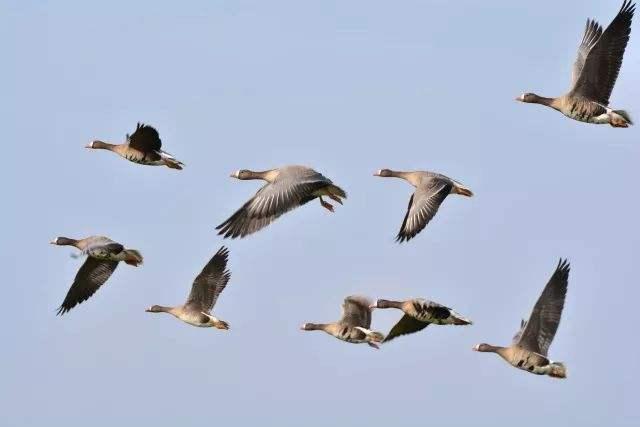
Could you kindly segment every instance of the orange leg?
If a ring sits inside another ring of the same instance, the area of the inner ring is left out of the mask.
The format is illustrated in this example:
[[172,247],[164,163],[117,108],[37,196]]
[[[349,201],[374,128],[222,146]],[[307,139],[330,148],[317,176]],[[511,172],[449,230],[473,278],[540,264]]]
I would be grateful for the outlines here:
[[331,212],[334,212],[334,206],[324,201],[320,195],[319,199],[322,206]]

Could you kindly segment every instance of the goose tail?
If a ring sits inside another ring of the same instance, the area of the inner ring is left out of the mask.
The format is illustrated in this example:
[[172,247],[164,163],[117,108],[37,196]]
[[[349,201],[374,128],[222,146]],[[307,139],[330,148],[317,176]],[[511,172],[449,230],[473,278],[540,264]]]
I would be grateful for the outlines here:
[[563,379],[567,377],[567,373],[566,368],[564,364],[559,362],[551,362],[550,366],[550,370],[548,374],[550,377]]
[[229,330],[230,328],[229,323],[226,322],[218,319],[215,321],[213,326],[218,329],[225,330]]
[[168,153],[163,151],[160,151],[159,153],[163,161],[166,166],[172,169],[181,170],[183,169],[184,164]]
[[327,188],[329,194],[342,198],[347,198],[347,195],[345,191],[336,185],[332,184]]
[[453,325],[471,325],[474,323],[469,319],[464,317],[457,313],[453,311],[452,310],[451,315],[453,321]]
[[473,192],[468,188],[459,183],[455,182],[454,184],[453,193],[461,195],[468,197],[472,197],[473,196]]
[[134,249],[126,249],[122,252],[124,252],[124,259],[125,263],[129,265],[136,266],[136,267],[142,264],[143,262],[143,257],[139,251]]
[[610,122],[611,126],[616,127],[627,127],[634,124],[629,113],[625,110],[613,110],[610,114]]
[[183,169],[184,163],[172,158],[165,158],[164,161],[166,166],[172,169],[181,170]]

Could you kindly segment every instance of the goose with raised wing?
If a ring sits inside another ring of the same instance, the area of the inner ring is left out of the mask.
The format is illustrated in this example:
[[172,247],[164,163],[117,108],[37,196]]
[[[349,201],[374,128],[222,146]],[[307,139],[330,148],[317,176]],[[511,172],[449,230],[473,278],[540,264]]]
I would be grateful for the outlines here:
[[507,347],[495,346],[484,343],[476,345],[473,349],[480,352],[489,352],[497,354],[514,367],[538,375],[546,375],[556,378],[567,378],[566,368],[563,363],[551,361],[547,356],[548,350],[553,340],[559,325],[567,291],[570,266],[566,260],[560,260],[555,271],[535,305],[528,321],[522,320],[519,332],[514,336],[512,345]]
[[368,298],[361,296],[349,296],[344,299],[342,306],[342,316],[339,321],[330,323],[306,323],[301,326],[301,330],[308,331],[312,331],[317,330],[322,331],[340,340],[350,343],[358,344],[365,343],[374,348],[379,349],[378,344],[384,340],[384,334],[371,330],[371,302]]
[[242,180],[263,180],[267,182],[257,193],[230,217],[216,228],[224,238],[242,238],[263,228],[285,213],[318,198],[322,206],[331,212],[335,212],[333,206],[324,200],[323,195],[341,204],[343,203],[342,199],[347,197],[345,192],[322,174],[306,166],[291,165],[264,171],[238,170],[230,176]]
[[154,305],[145,310],[146,312],[157,313],[167,313],[188,324],[199,327],[213,327],[217,329],[228,330],[230,324],[211,315],[211,311],[215,304],[219,296],[226,286],[229,281],[231,274],[227,269],[228,255],[229,253],[227,248],[221,247],[218,252],[214,255],[195,279],[192,285],[191,291],[185,304],[173,307],[167,306]]
[[556,98],[543,97],[533,93],[525,93],[515,99],[522,102],[540,104],[555,109],[568,117],[579,121],[596,124],[609,124],[613,127],[620,127],[625,128],[633,124],[629,114],[625,110],[613,109],[609,107],[609,99],[621,67],[625,50],[630,37],[631,27],[635,6],[630,0],[625,0],[620,10],[609,26],[603,31],[602,27],[594,20],[587,20],[586,27],[573,68],[571,88],[567,94]]
[[59,315],[63,315],[74,307],[90,298],[109,278],[115,270],[120,262],[135,266],[142,264],[143,258],[139,251],[132,249],[126,249],[123,245],[103,236],[91,236],[80,240],[64,237],[58,237],[49,243],[60,246],[72,246],[80,250],[82,255],[86,255],[86,260],[77,273],[75,279],[57,313]]
[[473,192],[459,182],[441,174],[427,171],[396,171],[388,169],[381,169],[373,175],[380,177],[393,177],[403,179],[416,188],[410,199],[404,219],[395,240],[400,243],[410,240],[423,230],[434,217],[445,198],[450,194],[457,194],[469,197],[473,197]]
[[179,170],[183,169],[184,164],[168,153],[161,149],[162,145],[158,132],[154,127],[144,124],[138,123],[134,133],[130,135],[126,134],[126,142],[121,144],[111,144],[97,139],[85,147],[91,149],[104,149],[115,153],[125,159],[138,164],[154,166],[159,166],[164,165],[170,168]]
[[413,298],[408,300],[398,301],[379,299],[370,307],[380,309],[399,309],[405,314],[392,328],[384,340],[385,344],[398,336],[415,333],[425,328],[431,324],[438,325],[471,325],[472,321],[459,314],[450,308],[435,302],[420,298]]

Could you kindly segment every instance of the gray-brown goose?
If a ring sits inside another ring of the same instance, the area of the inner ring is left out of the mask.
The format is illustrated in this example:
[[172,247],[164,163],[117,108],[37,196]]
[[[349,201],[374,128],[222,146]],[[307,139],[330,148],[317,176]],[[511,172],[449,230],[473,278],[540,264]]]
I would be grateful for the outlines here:
[[539,96],[533,93],[526,93],[515,99],[522,102],[540,104],[550,107],[575,120],[596,124],[609,124],[614,127],[627,127],[633,123],[627,111],[609,108],[609,99],[621,67],[625,50],[630,36],[632,20],[636,6],[630,0],[625,0],[619,12],[607,29],[603,31],[601,26],[595,20],[588,20],[573,68],[572,79],[572,86],[568,93],[558,98],[548,98]]
[[217,300],[220,294],[225,288],[229,280],[231,275],[230,271],[226,269],[228,258],[228,249],[222,246],[205,266],[201,272],[194,280],[191,291],[187,299],[186,303],[180,306],[173,307],[154,305],[147,309],[146,312],[157,313],[168,313],[188,324],[199,327],[213,327],[218,329],[227,330],[230,328],[228,323],[211,315],[211,311]]
[[309,167],[292,165],[260,172],[248,170],[238,170],[230,176],[242,180],[263,180],[267,182],[255,195],[230,217],[216,228],[224,238],[242,238],[263,228],[285,213],[318,198],[321,205],[331,212],[335,211],[332,205],[323,200],[323,196],[328,197],[342,205],[342,199],[347,197],[345,192],[339,187],[333,184],[331,180]]
[[539,375],[547,375],[557,378],[566,378],[566,369],[563,363],[550,361],[547,355],[549,347],[553,340],[559,325],[567,291],[570,264],[565,260],[560,260],[556,269],[535,305],[528,321],[522,320],[519,332],[514,336],[512,345],[508,347],[493,346],[485,343],[476,345],[473,349],[480,352],[492,352],[497,354],[514,367]]
[[387,335],[384,341],[385,343],[399,336],[414,333],[426,328],[429,324],[442,325],[471,325],[472,321],[462,316],[450,308],[435,302],[420,298],[415,298],[403,301],[395,301],[382,299],[378,299],[372,308],[385,309],[392,308],[401,310],[405,314],[393,327]]
[[323,331],[332,336],[340,340],[350,343],[366,343],[370,346],[377,349],[379,348],[378,344],[384,340],[384,334],[370,330],[371,324],[371,301],[365,297],[361,296],[349,296],[344,299],[342,306],[342,317],[338,322],[317,324],[315,323],[306,323],[302,325],[301,330],[309,331],[318,330]]
[[170,168],[179,170],[183,169],[184,164],[176,159],[171,155],[161,149],[161,140],[156,129],[148,125],[138,123],[136,129],[132,135],[126,135],[126,142],[122,144],[113,144],[96,140],[85,147],[91,149],[102,149],[111,151],[128,160],[134,163],[146,165],[157,166],[164,165]]
[[86,260],[79,270],[63,302],[59,308],[57,314],[62,315],[89,298],[108,280],[121,261],[133,266],[138,266],[143,262],[143,258],[139,251],[132,249],[125,249],[123,245],[103,236],[92,236],[78,240],[65,237],[58,237],[49,243],[61,246],[73,246],[80,250],[82,255],[87,255]]
[[469,197],[473,196],[472,191],[458,182],[441,174],[427,171],[414,171],[410,172],[381,169],[373,175],[380,177],[392,177],[404,179],[416,188],[409,201],[408,207],[396,241],[401,242],[407,241],[413,238],[426,227],[436,214],[441,204],[449,194],[458,194]]

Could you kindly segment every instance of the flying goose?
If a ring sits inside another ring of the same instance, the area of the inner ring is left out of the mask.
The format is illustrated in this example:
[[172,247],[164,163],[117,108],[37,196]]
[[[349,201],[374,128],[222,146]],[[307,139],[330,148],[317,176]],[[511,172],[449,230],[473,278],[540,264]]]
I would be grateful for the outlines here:
[[520,369],[539,375],[548,375],[555,378],[566,378],[566,369],[563,363],[550,361],[547,356],[548,348],[553,340],[559,324],[567,290],[570,266],[567,260],[560,259],[556,269],[535,305],[528,321],[522,320],[519,332],[514,336],[512,345],[508,347],[495,346],[484,343],[476,345],[473,349],[480,352],[491,352],[496,353],[513,366]]
[[636,6],[629,0],[625,0],[619,12],[607,29],[603,31],[601,26],[595,20],[587,20],[586,27],[573,68],[572,79],[572,86],[568,93],[557,98],[545,98],[532,93],[525,93],[515,99],[522,102],[542,104],[559,111],[566,116],[579,121],[597,124],[609,124],[613,127],[627,127],[633,123],[627,112],[623,110],[614,110],[608,107],[610,96],[622,64],[624,52],[630,36],[632,19]]
[[413,185],[416,189],[409,201],[408,208],[399,232],[396,238],[396,242],[400,242],[408,241],[416,236],[419,232],[425,228],[435,215],[440,205],[449,194],[458,194],[469,197],[473,196],[472,191],[464,186],[460,183],[445,176],[437,173],[426,171],[415,171],[411,172],[395,171],[388,169],[381,169],[374,174],[374,176],[383,177],[392,177],[401,178]]
[[165,151],[161,150],[161,140],[156,129],[148,125],[138,123],[136,129],[132,135],[126,135],[126,142],[122,144],[112,144],[97,140],[90,143],[84,148],[93,149],[103,149],[111,151],[128,160],[135,163],[146,165],[156,166],[165,165],[170,168],[181,170],[184,164]]
[[125,249],[123,245],[103,236],[91,236],[86,238],[78,240],[65,237],[58,237],[49,243],[60,246],[73,246],[80,250],[82,255],[86,255],[87,259],[77,273],[73,283],[58,311],[57,315],[62,315],[89,298],[107,281],[121,261],[133,266],[142,264],[143,258],[139,251],[131,249]]
[[379,347],[377,343],[381,343],[384,339],[384,335],[379,332],[371,331],[371,301],[365,297],[361,296],[349,296],[344,299],[342,306],[342,316],[340,320],[336,322],[322,324],[306,323],[301,326],[301,330],[307,331],[320,330],[325,332],[340,340],[354,344],[365,343],[374,348],[378,349]]
[[260,179],[268,182],[256,194],[230,217],[216,228],[224,238],[231,238],[244,237],[265,227],[283,214],[316,198],[320,199],[320,204],[330,212],[334,212],[333,206],[322,199],[326,196],[342,205],[342,198],[347,198],[346,193],[329,179],[312,169],[304,166],[285,166],[280,168],[259,172],[247,170],[238,170],[230,176],[242,180],[251,180]]
[[384,340],[385,343],[401,335],[409,334],[417,332],[425,328],[430,324],[443,325],[471,325],[472,321],[460,315],[450,308],[428,300],[420,298],[415,298],[404,301],[394,301],[382,299],[378,299],[371,307],[380,309],[395,308],[403,311],[404,315],[393,327]]
[[146,312],[157,313],[168,313],[188,324],[199,327],[214,327],[218,329],[229,330],[229,324],[211,315],[210,313],[220,294],[225,288],[229,280],[231,275],[230,271],[226,269],[228,257],[228,249],[222,246],[205,266],[201,272],[194,280],[191,291],[184,305],[173,307],[154,305],[147,309]]

